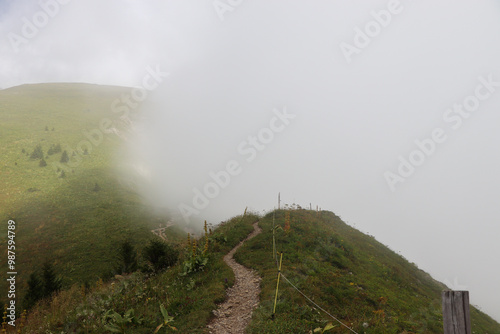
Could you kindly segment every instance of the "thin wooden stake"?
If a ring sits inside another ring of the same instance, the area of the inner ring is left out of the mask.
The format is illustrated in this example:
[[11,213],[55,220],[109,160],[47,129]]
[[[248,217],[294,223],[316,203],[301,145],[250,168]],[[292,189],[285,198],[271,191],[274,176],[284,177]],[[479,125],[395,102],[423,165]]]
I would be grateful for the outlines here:
[[273,212],[273,258],[276,265],[277,259],[277,255],[276,257],[277,252],[276,252],[275,235],[275,212]]
[[281,273],[282,257],[283,253],[281,253],[280,257],[280,261],[278,273],[277,284],[275,298],[274,306],[273,311],[273,316],[272,314],[273,318],[275,313],[276,308],[277,300],[279,285],[280,277]]

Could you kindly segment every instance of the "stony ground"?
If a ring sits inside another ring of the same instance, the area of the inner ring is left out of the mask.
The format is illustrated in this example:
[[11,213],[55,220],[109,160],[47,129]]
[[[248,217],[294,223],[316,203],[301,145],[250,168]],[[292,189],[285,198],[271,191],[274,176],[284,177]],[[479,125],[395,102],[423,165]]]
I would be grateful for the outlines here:
[[261,279],[255,271],[247,268],[237,263],[233,258],[236,251],[242,246],[245,241],[251,239],[263,231],[258,225],[258,221],[254,225],[254,231],[249,234],[247,238],[234,248],[224,257],[224,261],[231,267],[235,274],[235,284],[227,290],[228,299],[220,305],[214,313],[216,317],[208,326],[211,334],[243,334],[251,319],[252,313],[259,303],[260,283]]

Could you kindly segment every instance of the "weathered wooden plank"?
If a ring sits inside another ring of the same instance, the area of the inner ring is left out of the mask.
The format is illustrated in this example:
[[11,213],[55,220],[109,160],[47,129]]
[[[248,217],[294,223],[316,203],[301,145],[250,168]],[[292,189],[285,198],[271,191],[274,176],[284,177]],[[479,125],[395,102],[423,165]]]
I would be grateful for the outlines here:
[[442,294],[443,326],[444,330],[444,334],[471,334],[471,328],[469,306],[469,291],[443,291]]

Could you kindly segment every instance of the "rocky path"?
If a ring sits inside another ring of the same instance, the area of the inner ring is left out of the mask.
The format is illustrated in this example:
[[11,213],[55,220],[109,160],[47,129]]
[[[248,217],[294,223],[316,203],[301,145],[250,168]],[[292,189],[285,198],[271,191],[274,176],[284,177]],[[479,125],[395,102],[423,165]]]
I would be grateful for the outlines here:
[[208,326],[211,334],[243,334],[251,319],[252,313],[259,303],[258,297],[260,292],[260,281],[261,279],[255,271],[247,268],[237,263],[233,258],[236,251],[242,246],[245,241],[250,239],[262,232],[261,228],[258,226],[258,222],[253,223],[254,231],[248,235],[246,239],[241,242],[226,255],[223,260],[231,267],[235,274],[235,284],[227,290],[228,298],[224,303],[220,304],[218,308],[214,313],[216,317]]

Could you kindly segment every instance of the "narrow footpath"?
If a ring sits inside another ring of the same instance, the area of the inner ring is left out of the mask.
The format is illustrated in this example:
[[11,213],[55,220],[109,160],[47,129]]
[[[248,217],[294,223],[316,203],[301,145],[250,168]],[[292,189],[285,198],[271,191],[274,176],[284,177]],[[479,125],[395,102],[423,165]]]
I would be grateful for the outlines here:
[[226,255],[224,257],[224,262],[230,266],[235,274],[235,284],[227,290],[228,297],[226,301],[219,305],[218,309],[214,311],[216,317],[208,326],[211,334],[244,334],[246,328],[250,322],[253,310],[258,306],[259,301],[258,297],[260,292],[260,281],[261,279],[255,271],[247,268],[239,264],[234,260],[233,256],[238,249],[243,245],[245,241],[250,239],[261,233],[262,229],[258,226],[258,222],[253,223],[254,231],[248,235],[246,239],[241,242]]

